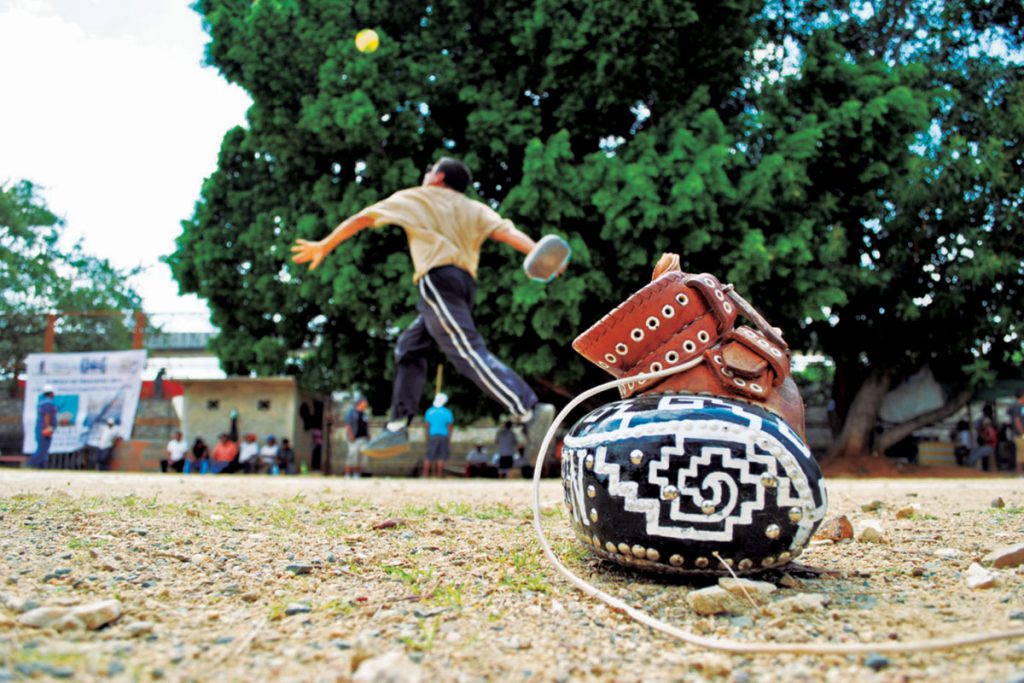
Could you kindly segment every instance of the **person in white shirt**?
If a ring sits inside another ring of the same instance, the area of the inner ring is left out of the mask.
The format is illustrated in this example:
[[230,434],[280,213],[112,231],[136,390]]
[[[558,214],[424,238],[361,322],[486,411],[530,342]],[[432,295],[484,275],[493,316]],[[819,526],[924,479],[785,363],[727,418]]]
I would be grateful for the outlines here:
[[278,459],[280,448],[276,442],[276,438],[272,435],[268,435],[265,440],[265,444],[261,447],[259,452],[260,466],[266,473],[271,474],[277,473],[275,470],[278,464]]
[[185,457],[189,449],[187,442],[184,440],[182,432],[178,431],[174,433],[174,438],[167,443],[165,450],[168,456],[167,460],[161,462],[161,467],[162,471],[167,472],[168,466],[176,472],[182,472],[185,464]]
[[97,470],[102,471],[110,471],[113,457],[113,451],[115,446],[122,438],[121,434],[113,418],[108,418],[100,431],[96,463]]
[[250,474],[258,471],[259,461],[260,446],[257,440],[256,435],[252,433],[247,433],[239,447],[239,452],[238,461],[244,473]]

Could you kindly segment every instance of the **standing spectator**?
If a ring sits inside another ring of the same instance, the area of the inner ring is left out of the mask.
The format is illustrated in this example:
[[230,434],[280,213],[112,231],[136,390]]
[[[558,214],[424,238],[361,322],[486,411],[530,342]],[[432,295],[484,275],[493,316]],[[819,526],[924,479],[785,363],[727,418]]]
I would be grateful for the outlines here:
[[52,385],[47,384],[43,387],[41,396],[37,406],[36,435],[37,448],[32,457],[28,460],[27,466],[38,469],[46,469],[48,465],[48,457],[53,435],[57,425],[57,410],[54,401],[55,390]]
[[166,373],[166,368],[160,368],[157,373],[153,381],[153,399],[160,400],[164,399],[164,380]]
[[322,466],[322,455],[323,443],[322,430],[318,429],[311,429],[312,445],[312,449],[310,463],[310,469],[319,471]]
[[496,464],[498,468],[498,474],[499,478],[507,478],[508,472],[513,468],[515,457],[518,447],[518,441],[512,427],[513,427],[512,421],[506,421],[496,435],[495,443],[496,447]]
[[201,437],[197,437],[191,449],[192,459],[191,467],[195,471],[204,474],[208,472],[210,455],[209,448]]
[[107,418],[100,432],[98,443],[97,460],[96,465],[98,471],[110,471],[113,458],[113,452],[116,445],[122,438],[120,433],[113,418]]
[[257,472],[259,463],[259,459],[260,445],[258,444],[256,435],[250,432],[245,435],[243,440],[238,449],[238,462],[240,467],[244,473],[249,474]]
[[167,444],[165,448],[168,458],[161,461],[161,471],[166,472],[169,467],[179,473],[183,471],[185,464],[185,456],[189,449],[187,442],[184,439],[181,431],[176,431],[174,437]]
[[280,451],[278,457],[279,466],[289,475],[293,475],[297,473],[296,456],[294,451],[291,446],[289,439],[283,439]]
[[1024,389],[1018,389],[1016,392],[1016,403],[1012,405],[1010,409],[1011,419],[1011,424],[1016,454],[1016,465],[1015,470],[1018,475],[1024,474]]
[[423,478],[430,477],[433,470],[435,476],[439,478],[443,477],[443,468],[450,455],[450,440],[454,425],[454,418],[452,413],[446,406],[448,399],[447,394],[439,393],[434,397],[433,406],[426,411],[424,418],[428,425],[428,440],[426,456],[423,466]]
[[221,433],[218,438],[218,442],[215,446],[213,452],[213,465],[215,473],[229,473],[237,471],[238,444],[230,439],[227,433]]
[[272,435],[268,435],[265,440],[265,444],[260,448],[259,455],[259,467],[268,474],[278,474],[278,461],[280,449],[276,442],[276,438]]
[[357,394],[353,400],[353,404],[347,412],[345,420],[346,437],[348,444],[345,472],[346,477],[360,477],[365,463],[365,456],[362,451],[369,438],[368,420],[365,412],[368,407],[368,402],[364,396]]
[[490,459],[481,443],[476,443],[467,455],[466,462],[466,477],[486,477],[490,475],[493,470],[490,464]]

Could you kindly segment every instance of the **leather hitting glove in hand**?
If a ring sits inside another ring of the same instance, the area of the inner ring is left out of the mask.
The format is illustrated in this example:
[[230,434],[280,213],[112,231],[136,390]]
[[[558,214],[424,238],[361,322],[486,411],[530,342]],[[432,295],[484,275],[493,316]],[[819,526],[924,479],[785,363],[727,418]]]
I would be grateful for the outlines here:
[[[683,273],[676,254],[665,254],[656,266],[652,282],[635,293],[576,339],[572,345],[580,354],[618,379],[662,370],[700,358],[699,364],[688,370],[659,379],[630,382],[619,390],[623,397],[652,394],[679,393],[720,396],[757,405],[783,418],[805,440],[804,404],[798,390],[790,375],[790,352],[778,329],[773,327],[728,285],[723,286],[713,275]],[[740,314],[753,323],[753,327],[735,325]]]

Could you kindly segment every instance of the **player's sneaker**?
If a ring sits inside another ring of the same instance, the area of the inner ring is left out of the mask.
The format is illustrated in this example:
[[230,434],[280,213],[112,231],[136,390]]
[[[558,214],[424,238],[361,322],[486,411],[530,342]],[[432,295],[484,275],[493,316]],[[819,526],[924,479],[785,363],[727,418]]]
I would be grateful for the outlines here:
[[410,446],[407,426],[396,430],[383,429],[363,447],[363,453],[371,457],[392,457],[410,452]]
[[525,434],[528,452],[532,455],[538,452],[545,436],[552,423],[555,416],[555,408],[552,404],[544,403],[538,403],[533,406],[530,418],[521,424]]

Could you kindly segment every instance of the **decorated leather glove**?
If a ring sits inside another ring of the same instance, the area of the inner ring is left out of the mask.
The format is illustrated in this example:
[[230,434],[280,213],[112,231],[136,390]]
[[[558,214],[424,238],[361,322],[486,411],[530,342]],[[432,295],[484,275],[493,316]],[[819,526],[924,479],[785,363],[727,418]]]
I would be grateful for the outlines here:
[[[664,370],[700,358],[695,367],[667,377],[650,381],[640,379],[619,389],[623,397],[667,393],[685,393],[720,396],[757,405],[781,417],[805,440],[804,404],[798,390],[790,375],[790,352],[778,329],[773,327],[743,298],[710,274],[689,274],[681,271],[677,254],[665,254],[655,268],[652,282],[633,294],[574,341],[573,346],[580,354],[617,378]],[[736,325],[740,314],[754,325]]]

